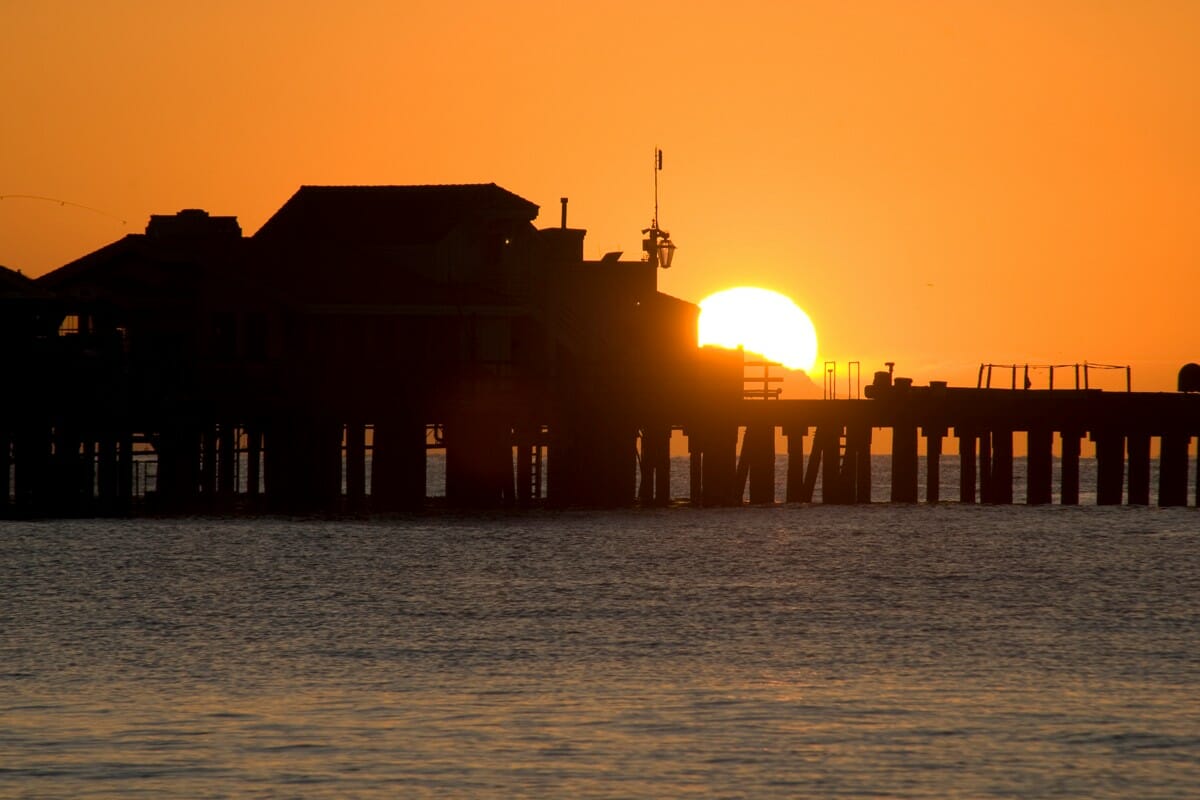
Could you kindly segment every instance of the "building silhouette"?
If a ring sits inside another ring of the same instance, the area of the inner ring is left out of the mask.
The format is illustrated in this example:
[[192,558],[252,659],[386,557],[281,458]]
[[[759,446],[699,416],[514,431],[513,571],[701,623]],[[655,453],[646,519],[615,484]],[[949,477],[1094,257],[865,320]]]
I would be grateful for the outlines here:
[[642,502],[666,502],[670,430],[679,406],[706,398],[737,400],[742,392],[740,360],[696,347],[697,306],[658,292],[656,259],[628,261],[613,253],[596,262],[583,258],[584,229],[568,228],[566,199],[559,228],[537,229],[538,206],[493,184],[442,186],[304,186],[252,236],[244,236],[236,219],[193,209],[151,218],[144,233],[129,235],[33,281],[6,270],[0,276],[3,351],[21,390],[0,405],[0,445],[9,486],[1,498],[6,513],[126,513],[136,507],[165,512],[250,508],[287,512],[417,509],[426,503],[426,452],[445,448],[446,503],[463,508],[526,504],[609,506],[634,503],[640,469]]

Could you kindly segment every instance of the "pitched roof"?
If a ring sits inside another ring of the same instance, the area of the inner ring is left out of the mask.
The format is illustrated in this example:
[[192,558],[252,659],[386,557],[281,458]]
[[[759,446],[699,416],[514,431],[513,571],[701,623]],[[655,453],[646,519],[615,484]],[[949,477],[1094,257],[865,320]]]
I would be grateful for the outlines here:
[[295,242],[318,239],[361,245],[434,242],[442,238],[452,229],[467,220],[500,218],[531,221],[537,216],[538,206],[494,184],[390,186],[303,186],[253,235],[256,240],[281,240]]
[[0,266],[0,299],[43,299],[49,297],[49,293],[37,285],[33,280],[19,272]]

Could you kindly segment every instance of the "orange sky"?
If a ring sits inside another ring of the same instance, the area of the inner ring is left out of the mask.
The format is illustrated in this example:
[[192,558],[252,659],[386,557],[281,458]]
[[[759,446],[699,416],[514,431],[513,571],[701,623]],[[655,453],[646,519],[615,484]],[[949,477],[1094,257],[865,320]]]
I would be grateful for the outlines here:
[[634,258],[652,211],[652,151],[665,149],[661,221],[679,245],[676,265],[659,279],[662,290],[693,301],[734,284],[759,285],[786,293],[810,313],[821,338],[821,358],[862,360],[865,375],[892,359],[901,375],[973,384],[980,361],[1130,363],[1136,390],[1172,390],[1179,365],[1200,358],[1200,2],[1123,2],[626,2],[402,2],[71,2],[0,0],[0,194],[56,197],[111,213],[16,198],[0,200],[0,264],[37,276],[128,232],[141,232],[149,215],[193,207],[237,216],[250,234],[302,184],[495,182],[543,206],[542,225],[558,224],[558,197],[570,196],[571,223],[589,228],[588,257],[619,249]]

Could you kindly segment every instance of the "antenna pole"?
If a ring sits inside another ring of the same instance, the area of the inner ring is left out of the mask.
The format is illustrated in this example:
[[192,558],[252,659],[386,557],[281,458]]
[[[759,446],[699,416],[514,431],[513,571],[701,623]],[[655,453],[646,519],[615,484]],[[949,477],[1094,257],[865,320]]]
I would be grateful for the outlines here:
[[642,242],[644,256],[643,260],[652,262],[656,267],[669,268],[672,262],[675,249],[675,245],[671,242],[669,233],[660,229],[658,217],[659,211],[659,184],[658,173],[662,168],[662,150],[656,147],[654,153],[654,216],[650,226],[641,232],[648,237]]
[[654,155],[654,217],[652,225],[656,229],[658,225],[659,204],[658,183],[658,173],[661,169],[662,165],[662,160],[661,151],[656,145]]

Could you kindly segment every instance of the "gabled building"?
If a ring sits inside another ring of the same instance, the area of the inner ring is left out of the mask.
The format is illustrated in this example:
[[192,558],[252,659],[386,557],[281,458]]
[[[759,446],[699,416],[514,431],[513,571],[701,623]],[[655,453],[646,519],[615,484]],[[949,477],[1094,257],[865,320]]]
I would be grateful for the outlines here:
[[[38,279],[37,287],[58,302],[55,331],[92,357],[91,377],[79,380],[76,403],[66,402],[48,424],[57,460],[93,460],[124,475],[135,461],[149,461],[155,473],[152,500],[169,509],[253,501],[283,510],[369,506],[376,509],[416,507],[425,501],[426,448],[446,447],[446,500],[453,505],[482,506],[542,500],[541,456],[548,460],[548,502],[613,506],[634,501],[640,439],[644,500],[664,499],[672,410],[707,395],[740,396],[740,365],[706,365],[695,342],[696,306],[657,292],[655,262],[583,259],[584,231],[566,227],[566,200],[559,228],[536,229],[537,206],[493,184],[453,186],[304,186],[251,237],[244,237],[235,219],[193,210],[152,218],[144,234],[130,235]],[[103,483],[118,500],[137,490],[134,477]]]

